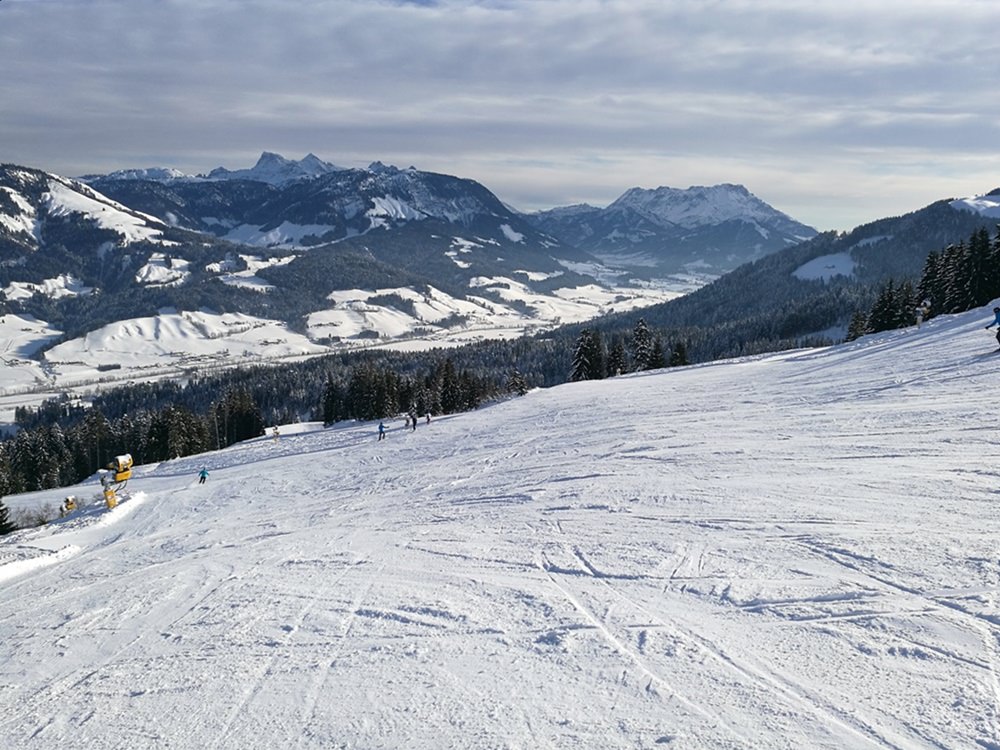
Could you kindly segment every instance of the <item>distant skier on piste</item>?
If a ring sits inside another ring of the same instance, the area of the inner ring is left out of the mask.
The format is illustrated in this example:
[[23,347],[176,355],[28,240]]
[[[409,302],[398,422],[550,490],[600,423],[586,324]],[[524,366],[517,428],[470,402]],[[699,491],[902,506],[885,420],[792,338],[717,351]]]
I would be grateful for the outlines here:
[[381,420],[378,426],[378,440],[380,441],[385,438],[386,429],[384,424]]
[[204,484],[206,481],[209,475],[208,469],[203,466],[199,473],[199,484]]
[[989,329],[994,326],[998,327],[997,333],[997,337],[998,345],[1000,345],[1000,307],[994,307],[993,311],[995,315],[995,319],[989,324],[984,328]]

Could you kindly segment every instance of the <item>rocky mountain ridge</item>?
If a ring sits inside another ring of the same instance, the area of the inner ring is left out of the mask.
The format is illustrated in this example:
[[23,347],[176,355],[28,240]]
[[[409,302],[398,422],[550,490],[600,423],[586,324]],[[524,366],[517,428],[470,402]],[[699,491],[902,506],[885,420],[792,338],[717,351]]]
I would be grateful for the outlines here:
[[604,209],[582,204],[529,214],[525,217],[539,229],[592,254],[609,264],[625,267],[640,275],[648,276],[684,270],[698,270],[719,275],[745,263],[794,245],[817,235],[816,230],[797,221],[760,200],[742,185],[723,184],[680,189],[665,187],[653,189],[631,188]]

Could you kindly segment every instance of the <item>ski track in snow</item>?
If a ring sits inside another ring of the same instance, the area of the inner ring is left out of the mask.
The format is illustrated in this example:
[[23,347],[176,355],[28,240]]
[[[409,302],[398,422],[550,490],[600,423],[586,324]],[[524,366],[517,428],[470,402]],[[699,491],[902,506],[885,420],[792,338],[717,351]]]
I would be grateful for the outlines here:
[[[976,355],[986,314],[973,312],[827,349],[783,353],[560,387],[466,414],[438,418],[411,431],[390,419],[387,440],[378,443],[372,424],[283,428],[281,439],[261,438],[217,452],[135,468],[133,494],[111,512],[92,499],[74,516],[0,539],[0,746],[14,748],[298,748],[599,748],[893,750],[1000,749],[1000,516],[1000,438],[983,398],[1000,386],[1000,373]],[[20,507],[100,494],[90,485],[5,499]],[[206,485],[195,480],[202,465],[211,471]]]

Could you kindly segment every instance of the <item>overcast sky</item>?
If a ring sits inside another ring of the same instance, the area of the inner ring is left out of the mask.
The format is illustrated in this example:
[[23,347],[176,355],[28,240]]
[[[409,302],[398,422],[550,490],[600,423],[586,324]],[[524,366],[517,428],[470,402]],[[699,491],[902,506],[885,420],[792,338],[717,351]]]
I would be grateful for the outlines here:
[[864,222],[920,208],[936,199],[980,194],[1000,186],[1000,2],[993,0],[426,0],[0,0],[0,159],[71,176],[131,167],[168,166],[194,173],[251,166],[264,149],[298,159],[310,152],[341,166],[365,166],[373,160],[476,179],[517,209],[532,210],[583,202],[604,207],[628,188],[739,183],[775,207],[818,229],[849,229]]

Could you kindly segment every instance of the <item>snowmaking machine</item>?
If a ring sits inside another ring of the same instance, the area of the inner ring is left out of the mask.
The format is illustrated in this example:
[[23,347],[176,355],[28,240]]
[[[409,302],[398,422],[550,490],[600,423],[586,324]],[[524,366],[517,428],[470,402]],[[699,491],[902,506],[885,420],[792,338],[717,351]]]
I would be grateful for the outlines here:
[[101,473],[100,480],[103,487],[103,493],[106,505],[110,509],[116,507],[118,501],[117,492],[123,489],[130,478],[133,461],[131,454],[123,454],[116,457]]

